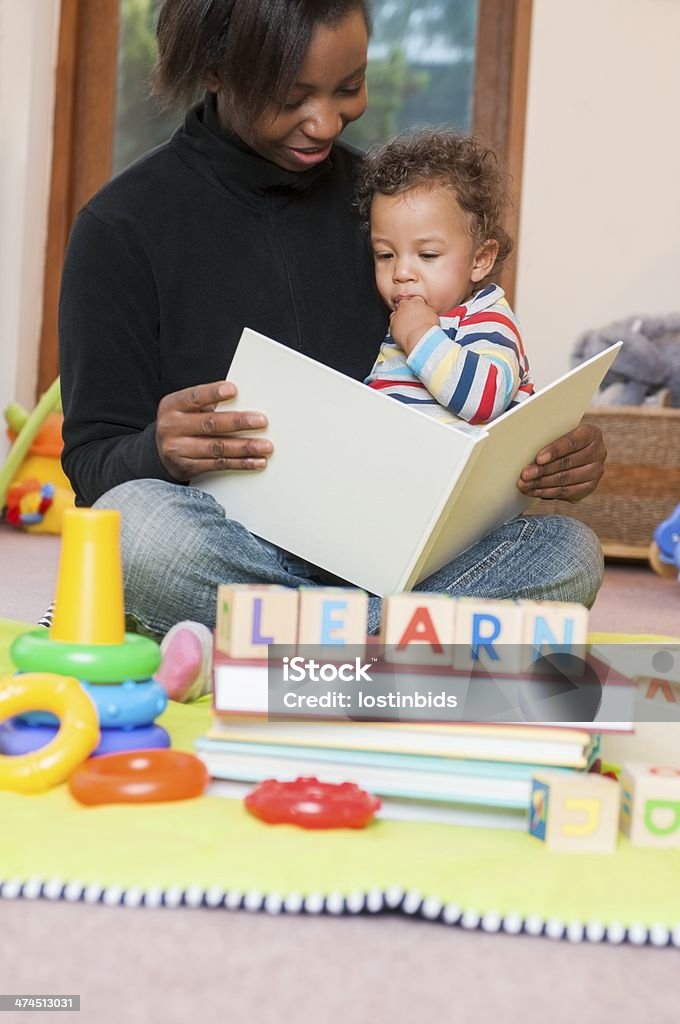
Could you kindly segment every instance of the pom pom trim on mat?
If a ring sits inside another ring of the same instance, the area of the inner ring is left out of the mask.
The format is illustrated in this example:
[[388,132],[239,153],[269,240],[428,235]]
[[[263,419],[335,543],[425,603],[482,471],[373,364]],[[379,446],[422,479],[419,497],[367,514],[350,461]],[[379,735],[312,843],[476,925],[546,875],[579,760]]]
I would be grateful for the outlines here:
[[302,895],[298,893],[283,894],[233,890],[172,887],[164,890],[133,888],[125,890],[116,886],[104,887],[96,883],[84,885],[78,881],[66,883],[58,879],[31,879],[25,880],[11,879],[0,883],[0,899],[43,899],[113,906],[167,908],[183,907],[242,910],[272,914],[351,915],[366,913],[398,912],[430,921],[490,933],[523,934],[579,942],[644,945],[680,948],[680,923],[671,929],[659,923],[648,927],[638,922],[627,927],[619,923],[564,921],[556,918],[544,919],[537,915],[508,914],[504,916],[490,912],[481,915],[473,909],[464,910],[453,903],[445,904],[434,898],[423,898],[420,893],[394,888],[351,893],[345,896],[339,893]]

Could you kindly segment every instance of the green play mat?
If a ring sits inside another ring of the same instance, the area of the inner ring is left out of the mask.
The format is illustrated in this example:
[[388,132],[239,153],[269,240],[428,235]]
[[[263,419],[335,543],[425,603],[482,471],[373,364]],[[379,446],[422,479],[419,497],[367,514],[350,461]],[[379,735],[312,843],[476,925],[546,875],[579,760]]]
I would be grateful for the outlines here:
[[[473,928],[586,940],[680,945],[680,850],[635,849],[622,836],[615,855],[572,855],[551,853],[527,834],[511,831],[380,820],[363,831],[308,832],[289,826],[267,826],[247,815],[239,801],[213,797],[157,805],[84,807],[74,801],[64,784],[39,797],[0,792],[4,841],[0,846],[0,897],[39,897],[136,906],[192,906],[261,909],[271,912],[349,913],[391,910]],[[209,703],[207,698],[188,706],[171,705],[160,720],[178,748],[192,750],[193,740],[208,729]],[[9,671],[8,646],[27,626],[0,620],[0,671]]]

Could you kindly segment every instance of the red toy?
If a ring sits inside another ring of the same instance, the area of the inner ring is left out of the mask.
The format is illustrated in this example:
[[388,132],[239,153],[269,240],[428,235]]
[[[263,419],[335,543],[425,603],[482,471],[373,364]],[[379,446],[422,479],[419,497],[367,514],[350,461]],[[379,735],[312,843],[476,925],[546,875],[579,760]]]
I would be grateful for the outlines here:
[[381,801],[352,783],[333,784],[320,782],[316,777],[300,777],[292,782],[282,782],[272,779],[265,780],[243,799],[248,812],[268,824],[287,823],[310,829],[351,828],[363,828],[372,820],[375,813],[381,806]]

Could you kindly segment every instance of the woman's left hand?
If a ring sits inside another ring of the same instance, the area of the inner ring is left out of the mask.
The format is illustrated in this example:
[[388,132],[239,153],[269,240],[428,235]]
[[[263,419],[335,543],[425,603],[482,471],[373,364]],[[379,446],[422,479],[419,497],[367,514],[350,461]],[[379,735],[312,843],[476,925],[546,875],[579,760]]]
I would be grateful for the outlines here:
[[534,463],[524,468],[517,486],[527,496],[550,500],[558,499],[577,503],[595,490],[604,472],[604,465],[607,453],[601,431],[593,425],[581,423],[578,427],[548,445],[538,452]]

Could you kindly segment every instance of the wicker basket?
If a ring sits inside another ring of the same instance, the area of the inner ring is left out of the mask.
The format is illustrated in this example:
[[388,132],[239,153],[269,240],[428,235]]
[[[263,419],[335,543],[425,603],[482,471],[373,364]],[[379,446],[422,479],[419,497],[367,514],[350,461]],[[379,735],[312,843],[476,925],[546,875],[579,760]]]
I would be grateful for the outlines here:
[[599,537],[606,556],[613,558],[647,558],[655,527],[670,514],[680,501],[680,409],[631,406],[620,406],[591,410],[583,420],[598,426],[602,431],[608,451],[604,477],[593,494],[577,504],[555,501],[534,501],[528,510],[540,514],[557,513],[577,518],[591,527]]

